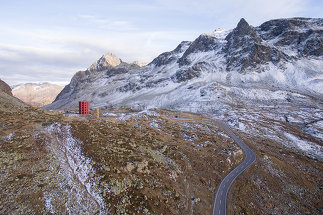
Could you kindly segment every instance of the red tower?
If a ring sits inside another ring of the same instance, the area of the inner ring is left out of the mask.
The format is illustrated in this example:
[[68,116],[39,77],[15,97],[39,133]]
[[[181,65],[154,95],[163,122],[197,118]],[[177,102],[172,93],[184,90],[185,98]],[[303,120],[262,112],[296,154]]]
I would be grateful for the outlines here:
[[88,114],[89,112],[89,106],[88,101],[79,101],[79,114]]

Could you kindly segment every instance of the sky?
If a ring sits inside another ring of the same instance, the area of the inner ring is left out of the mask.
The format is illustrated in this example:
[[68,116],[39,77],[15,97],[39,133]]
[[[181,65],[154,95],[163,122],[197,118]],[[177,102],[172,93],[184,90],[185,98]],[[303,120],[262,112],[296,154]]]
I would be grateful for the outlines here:
[[192,41],[203,33],[210,33],[217,28],[233,29],[241,18],[245,18],[250,25],[257,26],[270,19],[296,17],[305,17],[322,18],[323,0],[272,0],[268,1],[254,0],[122,0],[115,1],[107,0],[27,0],[0,0],[0,78],[12,86],[19,83],[42,82],[50,82],[62,85],[68,84],[75,73],[80,70],[84,70],[106,53],[113,53],[124,61],[131,62],[137,60],[141,62],[149,62],[163,52],[172,50],[182,41]]

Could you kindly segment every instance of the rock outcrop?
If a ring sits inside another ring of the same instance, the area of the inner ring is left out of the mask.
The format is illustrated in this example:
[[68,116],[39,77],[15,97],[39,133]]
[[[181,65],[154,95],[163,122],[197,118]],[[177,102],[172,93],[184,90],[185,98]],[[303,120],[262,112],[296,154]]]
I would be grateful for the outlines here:
[[244,71],[246,68],[251,67],[255,68],[260,64],[264,64],[268,62],[272,62],[275,64],[282,60],[287,60],[288,57],[274,47],[271,47],[265,44],[264,42],[256,32],[252,26],[251,26],[242,18],[235,29],[226,37],[227,43],[223,51],[225,52],[227,63],[227,70],[230,70],[234,68],[239,68],[240,71]]
[[108,54],[103,55],[98,61],[93,63],[88,69],[88,71],[92,72],[93,71],[100,71],[111,68],[118,66],[122,61],[117,57],[111,53],[106,53]]
[[291,19],[283,19],[271,20],[262,24],[256,29],[261,38],[268,41],[272,41],[272,44],[278,47],[287,47],[293,50],[298,57],[305,56],[323,56],[323,19],[296,18]]
[[0,80],[0,91],[1,91],[7,94],[12,96],[12,90],[10,86],[6,83],[4,81]]

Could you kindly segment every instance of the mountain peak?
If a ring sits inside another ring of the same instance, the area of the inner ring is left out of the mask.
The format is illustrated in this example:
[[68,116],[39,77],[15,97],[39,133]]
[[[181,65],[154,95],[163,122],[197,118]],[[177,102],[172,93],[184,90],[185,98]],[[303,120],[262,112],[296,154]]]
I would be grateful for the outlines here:
[[249,26],[248,22],[243,18],[241,18],[237,26],[237,27],[241,26],[244,27]]
[[232,40],[236,40],[240,41],[243,37],[247,36],[253,38],[253,40],[255,40],[259,41],[259,39],[257,35],[252,26],[250,26],[244,18],[241,18],[239,22],[236,27],[237,28],[234,28],[232,32],[227,35],[226,40],[228,41],[234,39]]
[[244,18],[241,18],[235,29],[238,34],[240,35],[244,35],[248,34],[253,33],[253,29],[252,28],[247,22]]
[[106,53],[97,61],[92,64],[88,69],[90,71],[100,71],[117,66],[122,62],[120,58],[111,53]]

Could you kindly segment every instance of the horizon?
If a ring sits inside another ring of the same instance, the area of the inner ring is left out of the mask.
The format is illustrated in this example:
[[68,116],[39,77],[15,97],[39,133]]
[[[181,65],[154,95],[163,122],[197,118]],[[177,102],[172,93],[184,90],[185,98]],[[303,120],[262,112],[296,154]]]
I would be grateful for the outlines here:
[[23,83],[41,83],[46,82],[58,84],[62,86],[68,84],[72,77],[77,71],[84,70],[106,53],[110,52],[126,62],[150,62],[161,53],[172,50],[182,41],[192,41],[203,33],[212,33],[216,28],[233,29],[242,17],[251,25],[257,26],[266,21],[273,19],[298,17],[319,18],[323,7],[323,3],[317,0],[275,0],[268,2],[259,2],[255,0],[240,1],[206,0],[199,1],[165,0],[143,1],[136,3],[126,0],[115,2],[97,0],[90,3],[83,1],[70,1],[66,3],[62,1],[48,2],[33,0],[27,3],[17,0],[3,3],[0,11],[2,30],[0,37],[0,79],[6,82],[11,86]]

